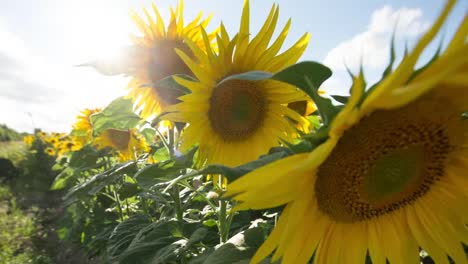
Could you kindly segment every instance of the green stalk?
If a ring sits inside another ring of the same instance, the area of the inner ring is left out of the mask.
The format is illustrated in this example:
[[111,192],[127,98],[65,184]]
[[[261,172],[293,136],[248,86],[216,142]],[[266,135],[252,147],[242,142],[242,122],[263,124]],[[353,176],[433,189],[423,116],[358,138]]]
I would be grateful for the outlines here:
[[167,141],[158,129],[156,129],[156,133],[159,135],[164,146],[170,154],[170,147],[168,142]]
[[229,233],[229,228],[227,219],[226,215],[227,211],[227,201],[223,200],[220,200],[219,203],[219,213],[218,218],[219,216],[218,230],[219,228],[220,241],[221,243],[225,243],[227,240]]
[[168,131],[168,139],[169,153],[170,157],[173,158],[174,156],[174,148],[175,136],[174,129],[172,126]]
[[141,201],[143,208],[143,210],[146,215],[151,217],[151,214],[150,216],[149,211],[147,201],[145,197],[140,196]]
[[[229,211],[229,213],[227,219],[226,229],[225,233],[226,231],[225,237],[226,235],[226,240],[229,236],[229,233],[231,224],[233,220],[235,213],[232,209]],[[232,204],[231,207],[232,208],[234,207],[234,204]]]
[[[172,196],[174,200],[175,204],[176,217],[178,221],[182,223],[183,219],[183,210],[181,205],[180,194],[179,195],[180,190],[178,184],[173,185],[173,194]],[[175,157],[174,147],[175,139],[175,132],[173,127],[170,127],[168,131],[168,146],[169,154],[171,159]]]
[[114,187],[113,191],[114,197],[118,207],[120,219],[121,221],[125,220],[123,218],[123,212],[120,200],[117,193]]
[[179,194],[179,187],[176,183],[173,187],[173,198],[175,203],[176,217],[179,222],[182,222],[183,220],[183,211]]

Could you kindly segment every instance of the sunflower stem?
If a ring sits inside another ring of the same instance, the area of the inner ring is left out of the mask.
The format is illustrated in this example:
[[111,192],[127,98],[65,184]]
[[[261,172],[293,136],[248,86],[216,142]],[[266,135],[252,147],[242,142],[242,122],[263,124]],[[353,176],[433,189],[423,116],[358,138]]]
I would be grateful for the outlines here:
[[220,200],[219,203],[219,213],[218,218],[219,216],[218,230],[219,228],[220,241],[221,243],[225,243],[227,240],[229,233],[229,228],[227,219],[226,215],[227,211],[227,201],[223,200]]
[[118,195],[114,187],[113,191],[114,197],[118,207],[120,220],[122,221],[124,220],[122,206]]
[[170,127],[168,130],[168,141],[169,151],[169,155],[172,159],[174,156],[174,146],[175,138],[174,127]]
[[[172,197],[173,197],[175,204],[176,217],[179,222],[182,223],[183,219],[183,210],[181,204],[180,196],[180,192],[178,184],[174,184],[173,189],[173,193]],[[170,127],[168,130],[168,148],[169,154],[171,159],[175,157],[174,149],[175,135],[174,131],[174,127]]]
[[156,133],[160,136],[161,140],[161,141],[166,149],[167,149],[168,152],[170,152],[170,148],[168,143],[164,136],[159,130],[160,129],[156,129]]
[[150,212],[149,214],[148,204],[146,198],[142,196],[140,196],[141,201],[143,209],[143,210],[146,215],[151,217]]
[[176,217],[179,222],[182,222],[183,220],[183,212],[181,204],[180,196],[179,192],[180,192],[178,184],[175,184],[173,187],[173,197],[175,204]]
[[[226,226],[225,232],[227,233],[225,233],[226,241],[229,237],[229,233],[231,224],[234,217],[235,212],[231,209],[228,214]],[[232,209],[234,206],[234,204],[232,204],[231,207]]]

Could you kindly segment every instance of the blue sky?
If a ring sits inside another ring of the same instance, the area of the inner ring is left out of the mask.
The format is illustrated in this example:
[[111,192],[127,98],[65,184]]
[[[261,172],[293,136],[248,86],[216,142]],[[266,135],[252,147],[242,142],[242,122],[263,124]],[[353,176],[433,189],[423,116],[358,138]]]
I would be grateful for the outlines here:
[[[109,56],[120,47],[129,43],[128,34],[137,32],[128,15],[128,10],[133,9],[141,14],[142,6],[150,7],[150,1],[122,0],[18,0],[14,1],[3,1],[0,5],[0,112],[0,122],[22,131],[32,131],[34,125],[48,130],[68,131],[80,109],[87,107],[104,106],[115,97],[125,94],[124,88],[128,80],[122,77],[105,77],[88,68],[73,67],[99,56]],[[277,2],[280,7],[279,29],[291,16],[293,25],[284,47],[288,47],[305,32],[312,33],[309,46],[301,60],[315,60],[326,64],[334,70],[334,75],[322,88],[329,93],[346,93],[350,81],[343,68],[344,62],[355,71],[361,58],[370,82],[376,80],[388,59],[389,37],[398,19],[397,35],[398,47],[401,52],[406,41],[411,46],[436,17],[444,2],[437,0],[392,1],[375,0],[353,1],[280,0],[276,1],[251,0],[251,32],[256,33],[265,19],[272,4]],[[214,15],[209,28],[214,28],[222,20],[232,35],[238,30],[243,0],[185,0],[186,21],[193,19],[200,10]],[[468,1],[461,1],[456,7],[444,29],[446,41],[451,36],[468,9]],[[155,4],[160,8],[164,17],[168,17],[168,8],[177,2],[157,0]],[[424,57],[428,58],[437,45],[437,40]]]

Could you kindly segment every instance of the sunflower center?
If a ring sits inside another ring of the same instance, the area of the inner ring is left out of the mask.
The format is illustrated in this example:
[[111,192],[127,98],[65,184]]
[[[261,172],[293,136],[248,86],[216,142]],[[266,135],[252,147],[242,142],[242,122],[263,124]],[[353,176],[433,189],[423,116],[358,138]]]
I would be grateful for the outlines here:
[[225,81],[215,87],[210,98],[210,106],[208,114],[211,126],[214,131],[226,141],[240,141],[252,135],[261,125],[265,115],[265,110],[267,103],[263,92],[258,86],[258,82],[245,80],[236,80],[234,79]]
[[397,195],[403,192],[414,182],[421,178],[421,174],[424,171],[421,165],[424,161],[424,148],[421,146],[412,146],[405,149],[397,149],[377,159],[364,177],[367,181],[363,183],[363,193],[367,194],[369,200],[380,201],[393,195]]
[[113,146],[118,150],[125,150],[127,149],[130,138],[130,131],[125,131],[114,129],[108,129],[108,132],[109,138]]
[[[151,61],[149,67],[149,75],[153,83],[155,83],[166,77],[176,74],[183,74],[192,75],[192,72],[175,51],[175,49],[179,49],[190,56],[192,54],[190,49],[182,40],[169,40],[165,39],[158,42],[156,46],[153,47]],[[173,89],[167,89],[154,87],[160,98],[169,104],[174,104],[178,102],[178,97],[182,95],[180,91]]]
[[348,222],[362,221],[388,213],[410,204],[425,194],[434,182],[438,180],[444,175],[445,161],[450,149],[447,126],[437,120],[431,120],[426,111],[417,111],[410,106],[401,109],[381,111],[376,111],[345,132],[328,158],[318,169],[315,190],[316,196],[320,210],[337,221]]

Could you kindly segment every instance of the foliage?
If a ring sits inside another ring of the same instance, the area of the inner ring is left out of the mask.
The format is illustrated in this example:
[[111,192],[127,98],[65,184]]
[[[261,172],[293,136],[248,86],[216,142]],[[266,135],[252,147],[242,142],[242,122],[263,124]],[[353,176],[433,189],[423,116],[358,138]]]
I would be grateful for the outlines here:
[[11,141],[17,141],[22,139],[25,134],[26,133],[20,133],[10,128],[6,125],[4,124],[0,124],[0,142]]
[[45,264],[52,263],[48,257],[37,252],[35,248],[27,243],[30,243],[29,239],[34,236],[37,231],[35,224],[31,215],[24,212],[17,207],[16,201],[8,187],[0,186],[0,263],[17,264],[27,263],[40,264]]
[[14,165],[18,166],[20,162],[24,159],[27,154],[27,150],[25,144],[21,141],[8,141],[6,142],[0,142],[0,158],[3,158],[11,160]]

